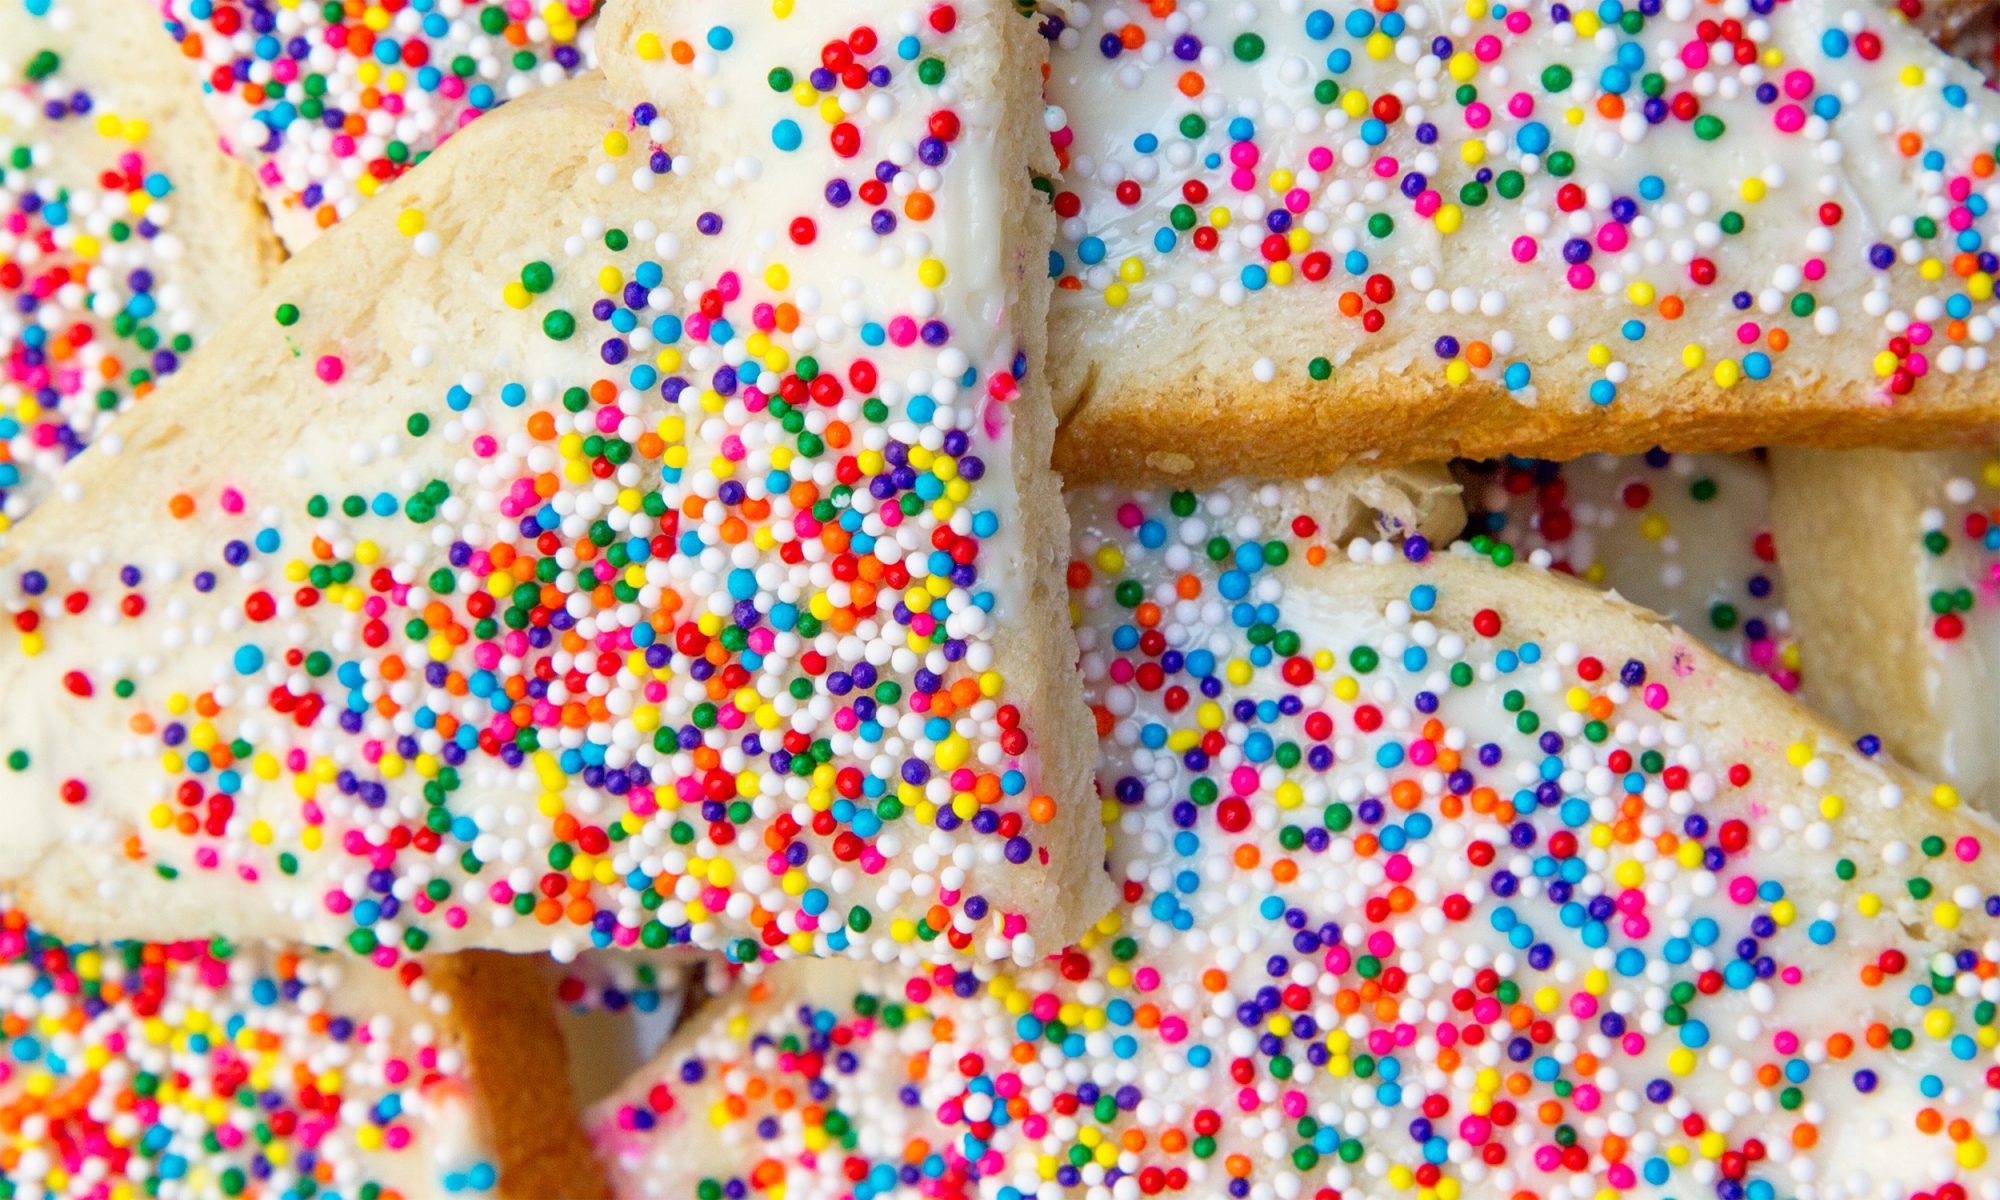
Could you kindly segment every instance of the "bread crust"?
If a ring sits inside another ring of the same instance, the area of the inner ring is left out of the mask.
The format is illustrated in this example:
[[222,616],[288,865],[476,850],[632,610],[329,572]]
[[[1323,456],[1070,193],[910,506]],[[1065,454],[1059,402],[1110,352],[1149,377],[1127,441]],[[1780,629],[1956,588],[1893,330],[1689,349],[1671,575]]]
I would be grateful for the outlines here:
[[1059,308],[1053,327],[1053,359],[1069,372],[1057,385],[1063,415],[1055,462],[1069,484],[1203,486],[1234,475],[1298,479],[1352,465],[1378,466],[1512,455],[1564,459],[1597,452],[1627,455],[1656,447],[1687,453],[1739,451],[1766,446],[1936,448],[2000,441],[2000,392],[1975,375],[1926,379],[1921,398],[1892,404],[1866,383],[1819,378],[1779,396],[1749,387],[1722,392],[1692,371],[1673,387],[1628,391],[1608,407],[1581,400],[1586,381],[1548,381],[1537,404],[1522,403],[1498,383],[1476,379],[1454,387],[1401,363],[1359,362],[1336,370],[1325,383],[1309,379],[1305,352],[1281,360],[1271,384],[1225,377],[1219,361],[1251,368],[1242,351],[1218,360],[1224,345],[1253,346],[1254,313],[1212,306],[1198,317],[1166,317],[1146,336],[1190,349],[1191,370],[1166,384],[1123,364],[1095,362],[1076,344],[1090,340],[1091,315]]
[[609,1184],[583,1133],[572,1098],[565,1045],[556,1020],[556,1000],[542,958],[489,951],[470,951],[426,959],[426,976],[452,999],[452,1013],[459,1027],[493,1155],[499,1165],[501,1195],[508,1200],[596,1200],[609,1195]]

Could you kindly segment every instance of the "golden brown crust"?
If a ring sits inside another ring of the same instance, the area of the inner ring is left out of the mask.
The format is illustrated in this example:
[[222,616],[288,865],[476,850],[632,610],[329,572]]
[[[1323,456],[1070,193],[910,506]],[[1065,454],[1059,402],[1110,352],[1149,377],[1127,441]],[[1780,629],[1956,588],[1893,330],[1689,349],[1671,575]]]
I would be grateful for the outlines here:
[[426,960],[427,975],[440,990],[450,995],[495,1158],[499,1165],[501,1194],[511,1200],[596,1200],[609,1195],[609,1185],[577,1120],[568,1077],[565,1046],[555,1017],[555,998],[540,958],[486,951],[473,951]]
[[1670,392],[1631,391],[1604,407],[1548,387],[1536,406],[1517,401],[1498,383],[1479,381],[1452,388],[1428,376],[1369,372],[1361,383],[1344,383],[1345,371],[1322,383],[1309,380],[1302,365],[1280,366],[1280,379],[1268,384],[1223,379],[1204,366],[1171,385],[1110,382],[1101,374],[1074,394],[1056,444],[1056,466],[1071,483],[1196,486],[1240,473],[1276,478],[1304,477],[1359,463],[1383,465],[1512,454],[1563,459],[1587,453],[1636,453],[1657,446],[1678,452],[1738,451],[1774,444],[1831,448],[1874,446],[1921,449],[1992,439],[2000,422],[2000,389],[1967,379],[1925,381],[1923,399],[1890,406],[1861,388],[1824,385],[1777,400],[1771,392],[1745,388],[1726,393],[1701,380]]

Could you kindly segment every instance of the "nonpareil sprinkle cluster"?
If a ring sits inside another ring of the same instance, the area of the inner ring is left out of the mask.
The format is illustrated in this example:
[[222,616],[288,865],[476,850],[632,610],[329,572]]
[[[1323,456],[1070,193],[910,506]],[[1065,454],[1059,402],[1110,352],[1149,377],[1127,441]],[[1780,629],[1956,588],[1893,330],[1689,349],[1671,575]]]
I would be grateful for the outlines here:
[[103,1198],[174,1195],[333,1200],[385,1200],[412,1191],[484,1196],[495,1192],[496,1167],[483,1151],[464,1054],[450,1036],[439,1036],[416,964],[395,976],[316,954],[208,943],[71,945],[37,932],[12,905],[0,903],[0,1197],[52,1195]]
[[551,85],[594,65],[588,30],[598,0],[160,0],[169,29],[199,69],[217,122],[233,151],[253,164],[286,240],[294,246],[351,213],[357,205],[424,158],[462,125],[531,89]]
[[[1520,4],[1457,0],[1338,4],[1170,0],[1161,3],[1080,5],[1045,22],[1055,45],[1050,91],[1063,174],[1052,190],[1062,232],[1052,263],[1060,310],[1222,304],[1273,314],[1269,345],[1247,345],[1241,369],[1269,382],[1273,354],[1315,380],[1381,351],[1397,372],[1408,349],[1440,383],[1498,385],[1527,404],[1545,393],[1606,406],[1631,387],[1693,388],[1699,396],[1819,378],[1821,354],[1840,356],[1832,371],[1891,399],[1920,393],[1927,376],[1982,370],[1993,331],[1994,254],[1986,241],[1995,153],[1978,75],[1932,47],[1888,5],[1839,0],[1757,0],[1726,7],[1686,0],[1606,0]],[[1326,292],[1324,353],[1307,359],[1270,293]]]
[[165,219],[173,183],[147,155],[148,125],[104,107],[92,90],[69,76],[57,51],[32,45],[6,46],[0,67],[0,536],[49,491],[55,471],[84,448],[114,417],[175,371],[191,347],[197,322],[176,287],[179,252],[161,252],[171,238]]
[[[1099,782],[1116,824],[1113,859],[1123,901],[1082,943],[1029,970],[946,967],[862,974],[842,987],[778,971],[599,1115],[597,1141],[617,1174],[674,1181],[688,1198],[866,1196],[1569,1197],[1994,1197],[2000,1189],[1989,1162],[2000,1086],[2000,895],[1967,881],[1992,852],[1949,789],[1909,796],[1882,776],[1861,776],[1870,795],[1832,791],[1834,747],[1795,744],[1753,767],[1724,734],[1679,722],[1680,665],[1516,632],[1511,600],[1449,594],[1503,579],[1501,566],[1463,561],[1442,575],[1422,539],[1339,549],[1279,490],[1236,485],[1212,492],[1077,497],[1078,541],[1070,579],[1102,746]],[[1903,837],[1844,842],[1844,829],[1896,809]],[[689,1181],[687,1162],[712,1143],[726,1169]]]
[[[449,933],[454,941],[529,936],[560,951],[698,944],[743,962],[808,953],[1037,958],[1031,906],[1053,900],[995,886],[1049,870],[1058,800],[1040,786],[1033,739],[997,641],[1003,621],[1030,621],[1010,447],[1027,352],[980,283],[1005,257],[998,236],[952,198],[994,199],[992,81],[959,77],[959,59],[993,51],[992,14],[965,26],[949,3],[887,7],[834,33],[779,13],[689,31],[642,31],[624,53],[714,105],[710,127],[767,129],[712,182],[657,104],[637,102],[608,130],[587,130],[590,215],[542,251],[486,276],[481,345],[443,370],[435,345],[418,348],[422,395],[360,395],[346,355],[310,334],[310,296],[276,306],[272,323],[301,379],[393,414],[298,467],[315,485],[285,497],[222,478],[148,502],[195,550],[166,561],[85,562],[63,539],[9,571],[9,608],[23,654],[55,659],[66,698],[123,725],[158,771],[132,794],[38,766],[33,748],[9,746],[8,768],[35,773],[79,817],[130,811],[135,833],[111,849],[164,876],[267,885],[296,918],[387,965]],[[105,654],[104,621],[177,641],[178,658]],[[410,206],[393,221],[417,257],[445,252],[425,210]]]

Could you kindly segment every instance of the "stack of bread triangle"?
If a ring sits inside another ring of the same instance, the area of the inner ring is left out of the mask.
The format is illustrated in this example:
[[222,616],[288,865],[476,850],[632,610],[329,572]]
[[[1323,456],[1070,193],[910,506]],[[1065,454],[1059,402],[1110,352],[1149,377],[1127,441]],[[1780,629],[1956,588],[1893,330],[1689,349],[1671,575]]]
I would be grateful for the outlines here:
[[2000,103],[1973,64],[1995,17],[1976,0],[837,0],[354,0],[16,0],[0,13],[0,449],[0,1196],[913,1198],[2000,1198],[2000,771],[1988,763],[2000,470],[1991,459]]

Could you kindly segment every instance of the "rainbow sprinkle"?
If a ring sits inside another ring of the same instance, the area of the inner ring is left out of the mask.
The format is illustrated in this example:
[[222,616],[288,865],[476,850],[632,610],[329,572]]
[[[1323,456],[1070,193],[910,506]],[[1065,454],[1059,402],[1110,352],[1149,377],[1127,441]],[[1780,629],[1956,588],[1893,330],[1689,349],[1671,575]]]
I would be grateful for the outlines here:
[[0,1198],[186,1196],[343,1200],[389,1200],[407,1196],[496,1194],[496,1166],[485,1151],[464,1054],[444,1018],[450,1009],[412,964],[397,977],[324,954],[203,942],[74,947],[39,933],[0,896]]
[[170,31],[201,75],[213,116],[233,151],[253,164],[283,238],[296,250],[423,159],[463,125],[530,90],[558,83],[595,65],[588,29],[599,0],[208,0],[158,0]]
[[1770,524],[1771,477],[1760,456],[1672,455],[1657,449],[1640,456],[1590,456],[1567,463],[1524,459],[1468,465],[1472,543],[1483,552],[1504,543],[1516,554],[1607,588],[1699,634],[1720,654],[1769,677],[1788,693],[1800,688],[1799,651],[1792,637]]
[[627,1194],[699,1198],[939,1196],[1465,1197],[1982,1198],[2000,1195],[1989,1157],[2000,1122],[2000,894],[1984,884],[1993,826],[1960,814],[1951,790],[1908,791],[1848,749],[1682,722],[1682,691],[1704,694],[1715,666],[1667,638],[1645,653],[1562,640],[1563,614],[1520,612],[1526,582],[1461,548],[1440,565],[1423,539],[1332,546],[1308,495],[1237,483],[1206,495],[1099,492],[1071,499],[1079,536],[1069,579],[1102,746],[1099,774],[1123,901],[1082,943],[1027,971],[944,965],[916,972],[788,963],[735,997],[595,1115],[596,1138]]
[[[196,311],[181,294],[180,248],[170,229],[172,182],[148,155],[148,124],[108,109],[93,89],[71,77],[59,52],[45,44],[10,44],[0,51],[0,535],[52,490],[55,471],[97,437],[114,418],[176,371],[212,315]],[[26,6],[31,20],[47,20],[48,4]]]
[[[1604,407],[1633,388],[1686,389],[1692,404],[1739,387],[1778,393],[1825,385],[1891,400],[1919,393],[1927,377],[1984,370],[1994,329],[1995,254],[1985,243],[1996,148],[1978,76],[1931,46],[1886,5],[1839,0],[1750,0],[1734,5],[1654,0],[1250,5],[1163,1],[1079,6],[1045,20],[1053,44],[1052,125],[1064,172],[1052,192],[1062,228],[1051,266],[1059,310],[1086,324],[1089,355],[1129,354],[1145,310],[1216,304],[1270,313],[1272,337],[1234,350],[1245,380],[1327,380],[1346,367],[1387,376],[1415,368],[1442,385],[1496,385],[1524,404],[1578,401]],[[1269,293],[1317,296],[1310,320],[1328,323],[1319,349],[1294,334],[1305,313],[1270,308]]]
[[[885,3],[839,14],[743,15],[737,24],[640,33],[623,52],[652,94],[714,109],[677,130],[667,109],[645,100],[585,138],[575,224],[507,264],[468,260],[417,205],[379,216],[452,278],[482,277],[479,345],[414,349],[423,391],[385,396],[352,331],[315,326],[311,296],[277,305],[269,329],[296,387],[361,413],[351,441],[225,470],[188,440],[160,492],[107,524],[54,516],[6,570],[4,603],[16,640],[8,696],[52,695],[79,727],[126,731],[110,758],[24,712],[0,741],[0,787],[50,819],[0,851],[0,875],[53,869],[53,844],[168,887],[189,879],[278,908],[307,935],[379,960],[457,945],[720,949],[739,962],[801,954],[1039,958],[1037,913],[1070,937],[1078,920],[1040,879],[1099,856],[1091,810],[1042,787],[1034,722],[1066,720],[1059,691],[1024,709],[1000,632],[1036,624],[1024,559],[1047,531],[1020,528],[1012,446],[1029,363],[1003,306],[1023,286],[992,219],[1005,178],[994,128],[1008,81],[973,77],[959,65],[1033,38],[1010,4]],[[729,137],[723,179],[695,164]],[[733,131],[754,127],[769,141],[738,147]]]

